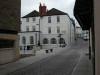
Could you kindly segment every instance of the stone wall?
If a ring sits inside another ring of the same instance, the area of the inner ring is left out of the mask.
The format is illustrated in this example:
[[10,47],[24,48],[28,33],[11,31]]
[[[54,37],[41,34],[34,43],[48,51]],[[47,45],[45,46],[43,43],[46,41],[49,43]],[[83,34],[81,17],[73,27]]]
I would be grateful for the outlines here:
[[[22,0],[0,0],[0,40],[1,38],[0,42],[4,42],[2,43],[0,43],[0,64],[4,64],[15,60],[19,58],[19,44],[18,46],[19,42],[19,38],[17,34],[20,30],[20,15],[21,3],[20,5],[21,1]],[[11,48],[6,48],[9,47]],[[10,46],[7,46],[8,45]]]
[[20,7],[21,9],[20,4],[21,1],[19,0],[0,0],[0,31],[1,29],[6,30],[19,31],[20,29]]
[[0,64],[3,64],[14,61],[18,59],[19,59],[20,55],[19,54],[19,44],[18,46],[19,42],[19,38],[18,35],[8,34],[0,34],[0,38],[2,39],[13,40],[15,42],[13,44],[15,45],[11,48],[0,48]]

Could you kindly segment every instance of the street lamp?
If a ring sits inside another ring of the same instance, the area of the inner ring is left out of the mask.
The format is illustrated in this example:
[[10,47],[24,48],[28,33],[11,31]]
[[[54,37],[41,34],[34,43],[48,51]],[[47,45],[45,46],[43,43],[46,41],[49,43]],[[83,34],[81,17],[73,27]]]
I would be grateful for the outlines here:
[[61,36],[64,34],[60,34],[56,37],[59,37],[60,43],[60,48],[61,46]]
[[38,46],[40,46],[40,18],[39,20],[39,24],[35,24],[38,25],[39,25],[39,35]]

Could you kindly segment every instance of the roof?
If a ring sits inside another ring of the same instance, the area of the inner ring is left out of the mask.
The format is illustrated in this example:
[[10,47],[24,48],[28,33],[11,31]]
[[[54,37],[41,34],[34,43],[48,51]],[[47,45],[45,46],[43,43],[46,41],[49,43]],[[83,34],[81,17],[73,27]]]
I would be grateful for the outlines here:
[[90,29],[90,28],[92,24],[92,18],[93,12],[92,14],[93,9],[92,11],[93,6],[92,3],[93,5],[93,0],[76,0],[74,10],[74,15],[77,20],[82,28],[83,30],[87,30]]
[[39,12],[35,10],[30,13],[22,17],[23,18],[31,17],[35,17],[39,16]]
[[[68,15],[68,14],[57,9],[53,8],[50,10],[46,12],[48,13],[44,16],[46,16],[59,15]],[[22,17],[23,18],[34,17],[38,17],[39,16],[39,12],[35,10],[30,13]]]
[[68,15],[68,14],[57,9],[53,8],[51,10],[47,11],[47,16],[58,15]]

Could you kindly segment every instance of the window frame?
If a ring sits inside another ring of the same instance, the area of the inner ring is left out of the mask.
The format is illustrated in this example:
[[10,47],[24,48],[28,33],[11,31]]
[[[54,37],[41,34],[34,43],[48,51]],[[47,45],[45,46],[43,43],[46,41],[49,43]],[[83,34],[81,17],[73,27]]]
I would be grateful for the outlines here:
[[29,22],[29,18],[26,18],[26,22]]
[[60,16],[57,16],[57,23],[60,22]]
[[37,20],[36,19],[34,16],[32,19],[33,22]]
[[34,26],[32,26],[32,31],[36,31],[36,27]]
[[26,37],[24,35],[22,38],[22,44],[24,44],[25,46],[26,42]]
[[48,33],[51,34],[51,27],[48,27]]
[[60,28],[61,27],[57,26],[57,33],[60,33]]
[[26,31],[29,31],[29,26],[26,26]]
[[57,40],[55,38],[51,38],[51,44],[57,44]]
[[30,44],[34,44],[34,37],[32,36],[30,36]]
[[59,44],[65,44],[65,39],[64,38],[60,38],[59,40]]
[[49,16],[48,19],[48,23],[51,23],[51,16]]
[[49,40],[46,38],[43,39],[43,44],[49,44]]

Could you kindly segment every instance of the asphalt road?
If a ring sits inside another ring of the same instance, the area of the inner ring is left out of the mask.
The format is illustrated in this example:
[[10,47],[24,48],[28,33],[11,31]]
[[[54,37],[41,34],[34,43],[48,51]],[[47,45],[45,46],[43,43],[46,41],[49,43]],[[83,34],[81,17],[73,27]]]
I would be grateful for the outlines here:
[[88,49],[88,43],[81,40],[78,41],[69,48],[66,49],[61,52],[51,56],[43,59],[28,66],[18,70],[7,75],[71,75],[74,69],[81,58],[82,53]]

